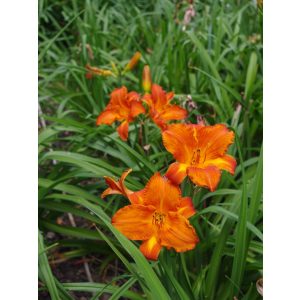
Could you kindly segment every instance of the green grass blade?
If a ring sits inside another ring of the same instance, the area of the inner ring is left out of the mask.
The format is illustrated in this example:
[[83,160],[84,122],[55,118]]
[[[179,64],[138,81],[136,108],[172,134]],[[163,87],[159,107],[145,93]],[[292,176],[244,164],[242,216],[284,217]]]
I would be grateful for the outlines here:
[[258,211],[259,206],[261,201],[263,188],[263,148],[262,146],[260,155],[256,172],[255,180],[253,184],[253,188],[252,195],[249,206],[249,221],[252,223],[256,222],[256,219]]
[[240,161],[240,165],[242,166],[242,183],[243,181],[242,190],[242,194],[240,207],[239,218],[237,225],[236,234],[236,240],[232,271],[231,276],[231,280],[232,284],[230,290],[230,297],[233,298],[233,296],[239,297],[240,287],[243,277],[246,260],[246,256],[247,246],[246,247],[247,235],[248,204],[247,191],[247,183],[245,175],[245,171],[243,165],[243,158],[242,156],[240,142],[238,138],[236,138],[236,143]]
[[110,299],[111,300],[117,300],[121,297],[124,296],[124,295],[128,289],[132,287],[133,285],[137,280],[136,278],[132,278],[130,279],[117,290],[112,295]]
[[83,10],[80,12],[71,19],[56,35],[49,41],[45,47],[40,53],[38,57],[38,60],[41,61],[44,57],[47,52],[52,45],[63,32],[84,12],[84,10]]
[[[209,206],[209,207],[202,210],[197,213],[194,217],[194,218],[199,215],[202,215],[208,213],[213,213],[220,214],[225,216],[229,219],[234,221],[237,222],[239,221],[239,216],[236,214],[227,210],[222,207],[218,206]],[[262,241],[263,241],[263,236],[260,230],[251,223],[248,221],[246,224],[246,225],[248,229],[249,230]]]
[[180,284],[176,279],[173,273],[172,272],[171,268],[165,262],[163,258],[160,262],[163,267],[164,271],[166,272],[167,276],[171,282],[175,289],[178,295],[179,299],[184,300],[189,300],[191,299],[185,291]]
[[[98,292],[98,291],[103,289],[103,292],[111,294],[115,293],[119,288],[116,286],[108,285],[104,283],[93,283],[87,282],[85,283],[62,283],[65,289],[72,291],[82,291],[94,293]],[[126,290],[128,291],[125,291],[123,296],[129,299],[134,300],[141,300],[146,299],[135,292],[130,291]]]
[[41,273],[44,280],[45,285],[46,285],[51,297],[51,299],[56,300],[60,300],[60,298],[57,287],[55,283],[54,277],[52,273],[51,269],[49,265],[47,256],[45,250],[44,244],[43,237],[40,231],[39,231],[38,235],[38,239],[39,253],[41,253],[39,256],[39,272]]
[[124,142],[117,138],[110,137],[115,143],[119,145],[127,151],[129,155],[133,156],[136,160],[137,162],[141,162],[151,173],[153,173],[157,171],[153,164],[151,163],[145,158],[140,154],[130,147]]
[[257,54],[254,52],[252,52],[250,58],[248,67],[247,71],[245,87],[245,97],[248,101],[249,99],[252,91],[256,76],[258,67],[257,60]]

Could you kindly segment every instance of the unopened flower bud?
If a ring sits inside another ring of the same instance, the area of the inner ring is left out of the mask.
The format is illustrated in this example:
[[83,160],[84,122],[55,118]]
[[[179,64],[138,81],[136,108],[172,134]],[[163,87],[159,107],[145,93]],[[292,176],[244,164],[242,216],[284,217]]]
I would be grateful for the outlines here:
[[130,60],[126,66],[124,70],[124,72],[131,70],[134,68],[140,59],[141,58],[141,54],[140,52],[136,52]]
[[145,65],[143,71],[143,77],[142,75],[143,83],[142,81],[144,91],[147,93],[149,93],[151,89],[151,78],[150,67],[147,65]]
[[93,67],[88,64],[86,66],[87,74],[86,72],[86,77],[87,79],[91,79],[94,75],[105,76],[113,76],[115,75],[111,72],[113,71],[97,68],[98,67]]

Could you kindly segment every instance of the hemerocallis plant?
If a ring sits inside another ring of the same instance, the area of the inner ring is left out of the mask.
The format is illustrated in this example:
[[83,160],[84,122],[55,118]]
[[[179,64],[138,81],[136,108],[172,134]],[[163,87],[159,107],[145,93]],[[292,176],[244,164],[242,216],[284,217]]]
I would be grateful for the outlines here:
[[214,191],[219,183],[221,175],[221,170],[225,170],[233,175],[236,167],[236,159],[226,153],[229,146],[234,140],[234,132],[230,130],[223,124],[217,124],[213,126],[206,126],[203,124],[196,125],[190,124],[171,124],[162,134],[163,142],[165,147],[174,157],[177,160],[169,166],[166,176],[175,184],[180,184],[187,175],[194,184]]
[[96,124],[98,125],[105,124],[110,125],[117,120],[121,122],[117,129],[119,135],[122,140],[126,141],[128,137],[128,133],[129,123],[133,121],[135,117],[140,114],[145,113],[145,109],[139,99],[140,97],[138,93],[134,92],[130,92],[128,93],[127,89],[124,85],[123,87],[115,89],[111,94],[110,100],[107,106],[103,112],[101,112],[97,119]]
[[161,128],[159,129],[165,130],[167,127],[167,123],[172,120],[181,120],[187,118],[187,111],[178,105],[170,104],[174,96],[174,92],[170,92],[166,93],[162,88],[162,87],[156,84],[152,84],[151,79],[150,70],[149,66],[145,65],[143,73],[143,86],[145,93],[143,100],[149,107],[149,115],[153,122]]
[[103,198],[109,194],[122,194],[128,198],[131,204],[118,210],[112,218],[112,224],[122,233],[128,238],[132,240],[139,240],[143,241],[140,248],[145,257],[152,260],[157,260],[162,247],[173,248],[178,252],[184,252],[188,250],[194,249],[199,240],[194,228],[188,220],[195,212],[192,201],[190,197],[182,197],[180,188],[171,183],[169,179],[156,173],[152,176],[143,190],[136,192],[131,191],[126,188],[124,184],[125,178],[131,170],[123,173],[120,180],[118,182],[111,178],[106,177],[106,181],[110,187],[102,195]]

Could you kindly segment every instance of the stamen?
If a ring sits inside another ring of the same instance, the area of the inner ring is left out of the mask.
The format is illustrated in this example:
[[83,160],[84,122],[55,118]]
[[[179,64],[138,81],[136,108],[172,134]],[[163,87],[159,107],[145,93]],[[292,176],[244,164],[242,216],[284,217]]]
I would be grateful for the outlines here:
[[158,227],[162,227],[164,222],[165,217],[166,215],[162,213],[158,212],[155,212],[152,218],[152,223],[153,225],[157,225]]
[[199,164],[200,159],[201,155],[200,157],[200,152],[201,152],[199,148],[197,150],[193,152],[192,160],[191,161],[191,165]]

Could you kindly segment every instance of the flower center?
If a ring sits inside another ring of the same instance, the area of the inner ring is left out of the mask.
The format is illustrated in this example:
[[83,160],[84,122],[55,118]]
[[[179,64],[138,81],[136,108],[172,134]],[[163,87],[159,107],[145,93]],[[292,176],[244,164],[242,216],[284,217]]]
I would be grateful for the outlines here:
[[162,213],[158,212],[155,212],[153,215],[152,220],[152,224],[159,226],[157,227],[162,227],[164,222],[165,218],[166,215]]
[[197,149],[193,151],[192,159],[190,164],[193,165],[200,165],[205,163],[207,155],[207,152],[210,146],[210,143],[209,143],[205,146],[207,147],[200,148],[202,149],[198,148]]

